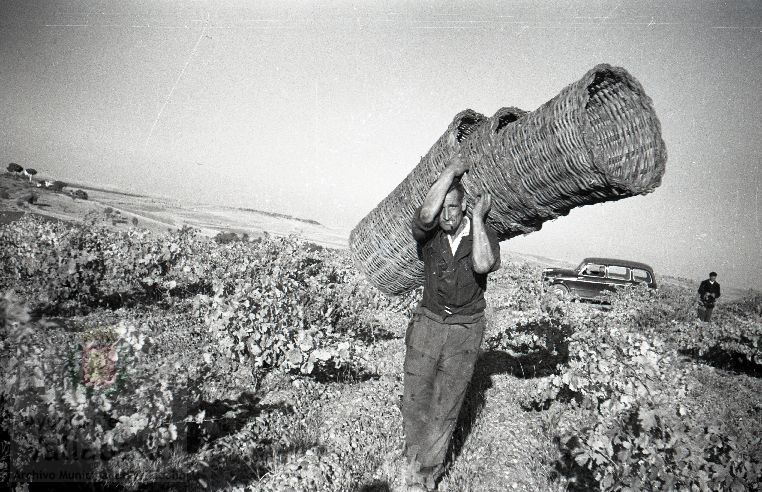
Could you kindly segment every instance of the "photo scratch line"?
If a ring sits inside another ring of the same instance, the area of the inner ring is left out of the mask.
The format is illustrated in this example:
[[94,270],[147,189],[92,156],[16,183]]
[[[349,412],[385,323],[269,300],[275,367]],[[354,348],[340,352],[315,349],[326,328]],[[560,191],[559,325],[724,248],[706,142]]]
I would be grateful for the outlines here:
[[171,88],[150,129],[144,144],[144,149],[147,149],[150,139],[163,112],[170,100],[176,88],[189,65],[197,49],[207,30],[207,24],[205,24],[183,67]]

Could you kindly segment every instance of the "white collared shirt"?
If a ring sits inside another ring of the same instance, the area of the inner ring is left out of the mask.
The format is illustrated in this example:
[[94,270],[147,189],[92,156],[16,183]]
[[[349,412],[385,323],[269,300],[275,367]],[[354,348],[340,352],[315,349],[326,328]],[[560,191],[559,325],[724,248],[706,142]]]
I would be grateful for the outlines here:
[[471,225],[470,220],[467,216],[463,216],[464,226],[458,234],[453,237],[449,233],[447,236],[450,246],[453,255],[454,255],[463,237],[468,236],[470,233]]

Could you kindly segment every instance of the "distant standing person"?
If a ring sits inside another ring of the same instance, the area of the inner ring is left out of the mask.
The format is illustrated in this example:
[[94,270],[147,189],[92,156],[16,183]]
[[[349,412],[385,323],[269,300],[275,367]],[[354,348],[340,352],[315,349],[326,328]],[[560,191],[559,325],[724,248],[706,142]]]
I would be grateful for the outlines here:
[[720,284],[716,280],[717,276],[717,272],[710,272],[709,279],[702,281],[698,290],[699,297],[704,309],[700,314],[700,320],[708,323],[711,319],[712,313],[715,305],[715,301],[721,296]]

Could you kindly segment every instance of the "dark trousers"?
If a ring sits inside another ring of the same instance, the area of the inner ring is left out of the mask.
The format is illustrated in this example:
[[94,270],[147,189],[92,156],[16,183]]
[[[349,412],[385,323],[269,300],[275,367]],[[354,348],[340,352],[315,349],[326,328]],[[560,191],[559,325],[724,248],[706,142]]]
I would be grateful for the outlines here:
[[476,362],[485,327],[485,318],[466,324],[445,324],[416,311],[408,327],[406,337],[406,355],[404,365],[404,391],[402,411],[407,460],[422,477],[437,475],[442,471],[446,453]]
[[714,306],[709,307],[705,306],[702,306],[699,310],[699,320],[707,322],[711,321],[712,311],[713,313]]

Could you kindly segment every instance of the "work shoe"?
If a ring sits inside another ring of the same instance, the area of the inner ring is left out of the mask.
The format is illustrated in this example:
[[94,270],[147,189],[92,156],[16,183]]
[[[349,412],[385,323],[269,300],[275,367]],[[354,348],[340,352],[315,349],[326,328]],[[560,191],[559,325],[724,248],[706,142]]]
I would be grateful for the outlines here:
[[438,479],[441,475],[444,469],[443,465],[437,465],[432,467],[426,467],[421,469],[421,472],[424,473],[425,479],[424,483],[426,490],[433,491],[437,489],[436,483]]
[[424,492],[428,490],[426,486],[427,479],[426,474],[422,473],[421,465],[414,459],[408,459],[407,462],[404,479],[408,491],[422,491]]
[[416,484],[408,485],[406,491],[407,492],[429,492],[429,488],[428,490],[424,485],[417,483]]
[[409,491],[436,491],[436,482],[443,470],[443,466],[439,465],[431,467],[421,467],[415,462],[408,464],[405,477],[405,481]]

